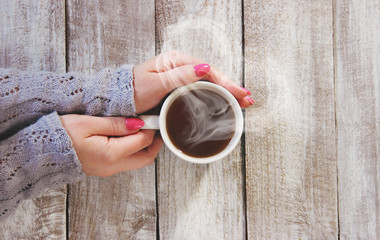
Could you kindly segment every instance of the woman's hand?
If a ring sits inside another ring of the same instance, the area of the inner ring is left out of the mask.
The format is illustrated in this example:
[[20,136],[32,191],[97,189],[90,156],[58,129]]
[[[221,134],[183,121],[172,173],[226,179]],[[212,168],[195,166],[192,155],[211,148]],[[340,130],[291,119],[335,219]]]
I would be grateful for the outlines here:
[[215,68],[205,63],[202,60],[173,51],[169,51],[161,54],[135,67],[134,72],[135,78],[134,82],[135,92],[135,100],[136,112],[139,114],[149,110],[159,104],[162,99],[171,91],[177,87],[189,84],[199,80],[204,79],[222,86],[232,93],[238,101],[241,107],[245,108],[253,104],[253,100],[249,97],[250,93],[249,91],[239,86],[234,82],[229,79]]
[[116,173],[134,169],[138,169],[153,163],[156,156],[158,154],[163,143],[161,137],[155,135],[155,130],[139,130],[144,124],[142,120],[133,118],[111,117],[96,117],[81,115],[64,115],[60,117],[63,125],[72,139],[73,146],[82,165],[82,169],[87,175],[100,176],[104,177],[112,175]]

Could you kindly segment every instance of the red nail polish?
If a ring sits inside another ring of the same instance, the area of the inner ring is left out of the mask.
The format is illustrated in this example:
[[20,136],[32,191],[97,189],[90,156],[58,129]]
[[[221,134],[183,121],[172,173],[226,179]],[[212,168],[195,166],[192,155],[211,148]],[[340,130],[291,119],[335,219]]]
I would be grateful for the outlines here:
[[125,122],[126,124],[127,129],[130,130],[137,130],[143,127],[145,124],[143,120],[136,118],[127,118]]
[[245,98],[249,101],[250,105],[253,105],[254,104],[254,100],[249,97]]
[[209,72],[211,67],[209,66],[211,65],[205,64],[200,64],[195,66],[194,67],[194,71],[197,77],[201,77],[208,73]]
[[249,95],[251,95],[251,92],[245,88],[244,87],[240,87],[245,91],[247,91],[245,92]]

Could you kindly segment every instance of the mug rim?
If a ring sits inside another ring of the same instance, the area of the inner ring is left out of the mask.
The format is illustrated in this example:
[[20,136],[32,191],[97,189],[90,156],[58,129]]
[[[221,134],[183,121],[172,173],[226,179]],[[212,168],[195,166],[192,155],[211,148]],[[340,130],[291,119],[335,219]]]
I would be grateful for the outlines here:
[[[199,81],[194,83],[180,87],[174,90],[167,98],[164,102],[159,115],[159,127],[161,135],[166,145],[174,154],[180,158],[189,162],[201,164],[205,164],[217,161],[225,157],[233,151],[240,140],[243,130],[244,121],[242,111],[235,97],[226,89],[216,84],[209,82],[203,81]],[[227,100],[227,101],[231,106],[235,115],[236,122],[234,134],[227,146],[220,152],[214,155],[207,157],[193,157],[184,153],[173,144],[169,137],[167,133],[166,122],[166,115],[168,110],[171,105],[180,95],[194,89],[203,89],[210,90],[217,93]]]

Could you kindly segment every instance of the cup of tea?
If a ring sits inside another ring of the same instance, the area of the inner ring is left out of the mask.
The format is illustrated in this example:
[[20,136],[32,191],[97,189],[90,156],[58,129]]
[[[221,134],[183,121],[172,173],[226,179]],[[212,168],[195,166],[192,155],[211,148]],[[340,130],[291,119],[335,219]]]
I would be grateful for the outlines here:
[[176,89],[165,100],[158,116],[154,115],[143,115],[139,116],[145,123],[143,129],[159,129],[164,142],[171,151],[180,158],[190,162],[204,164],[213,162],[227,156],[236,146],[239,142],[243,131],[243,116],[241,108],[234,96],[224,88],[216,84],[204,81],[199,81]]

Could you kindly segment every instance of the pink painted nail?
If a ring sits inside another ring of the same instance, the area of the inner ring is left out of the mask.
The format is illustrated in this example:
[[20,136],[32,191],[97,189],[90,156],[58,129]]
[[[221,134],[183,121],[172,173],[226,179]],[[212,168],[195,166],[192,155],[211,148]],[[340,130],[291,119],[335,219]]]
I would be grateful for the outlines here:
[[247,97],[245,98],[249,101],[250,105],[253,105],[254,104],[254,100],[249,97]]
[[194,71],[197,77],[201,77],[208,73],[210,70],[210,65],[206,64],[200,64],[195,66],[194,67]]
[[245,92],[249,95],[251,95],[251,92],[245,88],[244,87],[240,87],[245,91],[247,91]]
[[133,130],[137,130],[143,127],[145,124],[143,120],[136,118],[127,118],[125,122],[126,124],[127,129],[132,131]]

